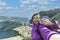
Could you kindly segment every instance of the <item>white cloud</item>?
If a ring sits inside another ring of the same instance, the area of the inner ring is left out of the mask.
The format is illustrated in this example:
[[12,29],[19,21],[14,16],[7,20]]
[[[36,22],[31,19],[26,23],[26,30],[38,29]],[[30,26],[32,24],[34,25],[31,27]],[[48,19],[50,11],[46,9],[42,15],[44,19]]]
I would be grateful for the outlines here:
[[50,2],[55,0],[48,1],[50,0],[20,0],[21,5],[19,6],[22,7],[26,7],[24,6],[29,5],[33,3],[37,3],[39,5],[43,5],[52,4],[52,2]]
[[[22,4],[29,4],[37,2],[37,3],[42,4],[51,4],[51,2],[47,0],[24,0],[26,1],[22,0],[24,1],[20,0]],[[55,0],[50,0],[53,1]]]
[[38,2],[38,0],[22,0],[24,1],[20,0],[21,4],[28,4],[36,2]]
[[1,6],[6,6],[7,5],[6,2],[2,2],[1,0],[0,5]]
[[54,7],[56,8],[60,8],[60,7]]
[[18,9],[18,7],[0,7],[0,10],[7,10]]
[[0,10],[11,10],[19,8],[17,7],[8,6],[7,3],[1,0],[0,1]]
[[44,2],[44,4],[53,4],[50,2]]
[[29,4],[31,2],[27,1],[23,1],[22,4]]
[[20,0],[21,5],[19,6],[21,7],[25,7],[27,3],[28,5],[30,2],[25,0],[25,1]]
[[20,7],[25,7],[25,5],[23,4],[21,4]]
[[31,5],[33,6],[28,6],[31,8],[39,7],[36,5]]
[[[28,5],[32,3],[39,1],[37,0],[20,0],[21,4],[20,7],[25,7],[28,3]],[[32,8],[30,5],[29,8]]]
[[57,1],[55,0],[49,0],[52,1]]
[[40,6],[42,7],[39,8],[43,11],[50,10],[46,7]]
[[29,0],[32,2],[38,2],[40,0]]
[[19,7],[7,7],[4,9],[17,9]]
[[48,4],[52,4],[53,3],[47,0],[43,1],[45,0],[40,0],[39,3],[40,4],[44,5]]
[[32,6],[28,6],[29,11],[30,10],[38,8],[40,6],[34,5],[30,5]]
[[52,10],[60,8],[60,7],[55,7],[50,9],[52,9]]

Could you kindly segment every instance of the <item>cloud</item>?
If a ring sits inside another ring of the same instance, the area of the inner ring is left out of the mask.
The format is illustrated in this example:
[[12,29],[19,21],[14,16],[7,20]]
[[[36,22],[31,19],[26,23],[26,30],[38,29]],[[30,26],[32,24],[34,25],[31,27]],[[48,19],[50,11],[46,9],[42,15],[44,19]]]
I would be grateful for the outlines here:
[[5,2],[0,1],[0,6],[6,6],[8,4]]
[[[27,4],[36,3],[34,2],[41,4],[51,4],[51,2],[47,0],[43,1],[45,0],[25,0],[24,2],[24,0],[20,2],[23,4]],[[52,0],[50,1],[54,1],[56,0]]]
[[58,1],[56,0],[49,0],[52,1]]
[[43,11],[50,10],[46,7],[42,6],[39,8]]
[[29,8],[27,9],[34,9],[38,7],[37,5],[32,5],[27,7]]
[[36,2],[40,0],[31,0],[32,2]]
[[23,1],[22,3],[25,4],[29,4],[31,2],[27,1]]
[[28,4],[38,1],[36,0],[22,0],[24,1],[20,0],[21,3],[24,4]]
[[53,7],[56,8],[60,8],[60,7]]
[[25,7],[27,5],[25,4],[30,4],[30,2],[25,0],[24,1],[20,0],[20,4],[21,2],[20,7]]
[[18,9],[18,7],[8,6],[7,3],[1,0],[0,1],[0,10],[9,10]]
[[51,2],[47,2],[47,1],[42,4],[53,4]]
[[19,7],[7,7],[4,9],[17,9]]
[[[28,0],[22,1],[20,0],[21,4],[20,6],[23,7],[27,5],[28,3],[28,5],[32,3],[38,2],[38,0]],[[34,4],[32,7],[35,6],[36,7]],[[31,7],[30,5],[29,7]]]
[[[53,4],[51,1],[56,1],[54,0],[48,1],[50,0],[20,0],[20,7],[23,7],[33,5],[33,4],[36,5],[38,4],[39,5],[44,5]],[[36,3],[37,4],[35,4],[35,3]]]
[[38,11],[42,10],[43,11],[49,10],[48,7],[42,6],[35,5],[32,5],[27,7],[28,9],[29,10],[33,10]]
[[12,7],[8,6],[10,7],[6,6],[8,7],[0,7],[0,10],[7,10],[18,9],[18,7]]
[[39,3],[40,4],[44,5],[51,4],[53,3],[48,0],[40,0]]
[[25,5],[23,4],[21,5],[19,6],[21,7],[25,7]]
[[60,7],[59,7],[50,8],[53,10],[56,9],[59,9]]

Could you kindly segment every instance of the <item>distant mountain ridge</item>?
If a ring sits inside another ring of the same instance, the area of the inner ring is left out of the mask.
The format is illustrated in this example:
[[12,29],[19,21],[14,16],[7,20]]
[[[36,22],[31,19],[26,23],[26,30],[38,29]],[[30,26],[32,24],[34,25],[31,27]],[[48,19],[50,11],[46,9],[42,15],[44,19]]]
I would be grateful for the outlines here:
[[18,27],[22,26],[26,26],[28,21],[28,18],[22,17],[11,17],[7,16],[9,17],[5,16],[0,16],[0,31],[5,31]]
[[17,21],[24,22],[28,22],[29,19],[24,17],[16,17],[4,16],[0,16],[0,21]]
[[60,8],[55,8],[57,9],[52,9],[47,11],[43,11],[37,12],[42,16],[49,16],[50,18],[57,14],[60,14]]

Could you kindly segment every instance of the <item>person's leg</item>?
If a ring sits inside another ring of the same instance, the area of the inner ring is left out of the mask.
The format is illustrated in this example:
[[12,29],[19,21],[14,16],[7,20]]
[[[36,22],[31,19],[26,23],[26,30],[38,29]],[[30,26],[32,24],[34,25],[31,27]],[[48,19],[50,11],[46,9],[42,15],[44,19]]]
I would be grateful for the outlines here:
[[60,35],[59,34],[55,34],[51,36],[50,39],[51,40],[60,40]]

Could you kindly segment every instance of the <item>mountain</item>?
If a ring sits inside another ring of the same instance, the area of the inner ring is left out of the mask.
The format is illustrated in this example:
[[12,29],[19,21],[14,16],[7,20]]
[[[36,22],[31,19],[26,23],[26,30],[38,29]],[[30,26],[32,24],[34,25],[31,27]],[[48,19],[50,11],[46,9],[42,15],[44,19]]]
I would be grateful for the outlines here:
[[0,31],[5,31],[18,27],[22,26],[26,26],[27,24],[29,19],[24,17],[11,17],[7,16],[9,17],[5,16],[0,16]]
[[42,16],[49,16],[51,19],[54,15],[59,14],[60,14],[60,8],[55,8],[57,9],[52,9],[47,11],[43,11],[37,12]]
[[24,22],[28,22],[29,19],[24,17],[16,17],[4,16],[0,16],[0,21],[15,21]]

